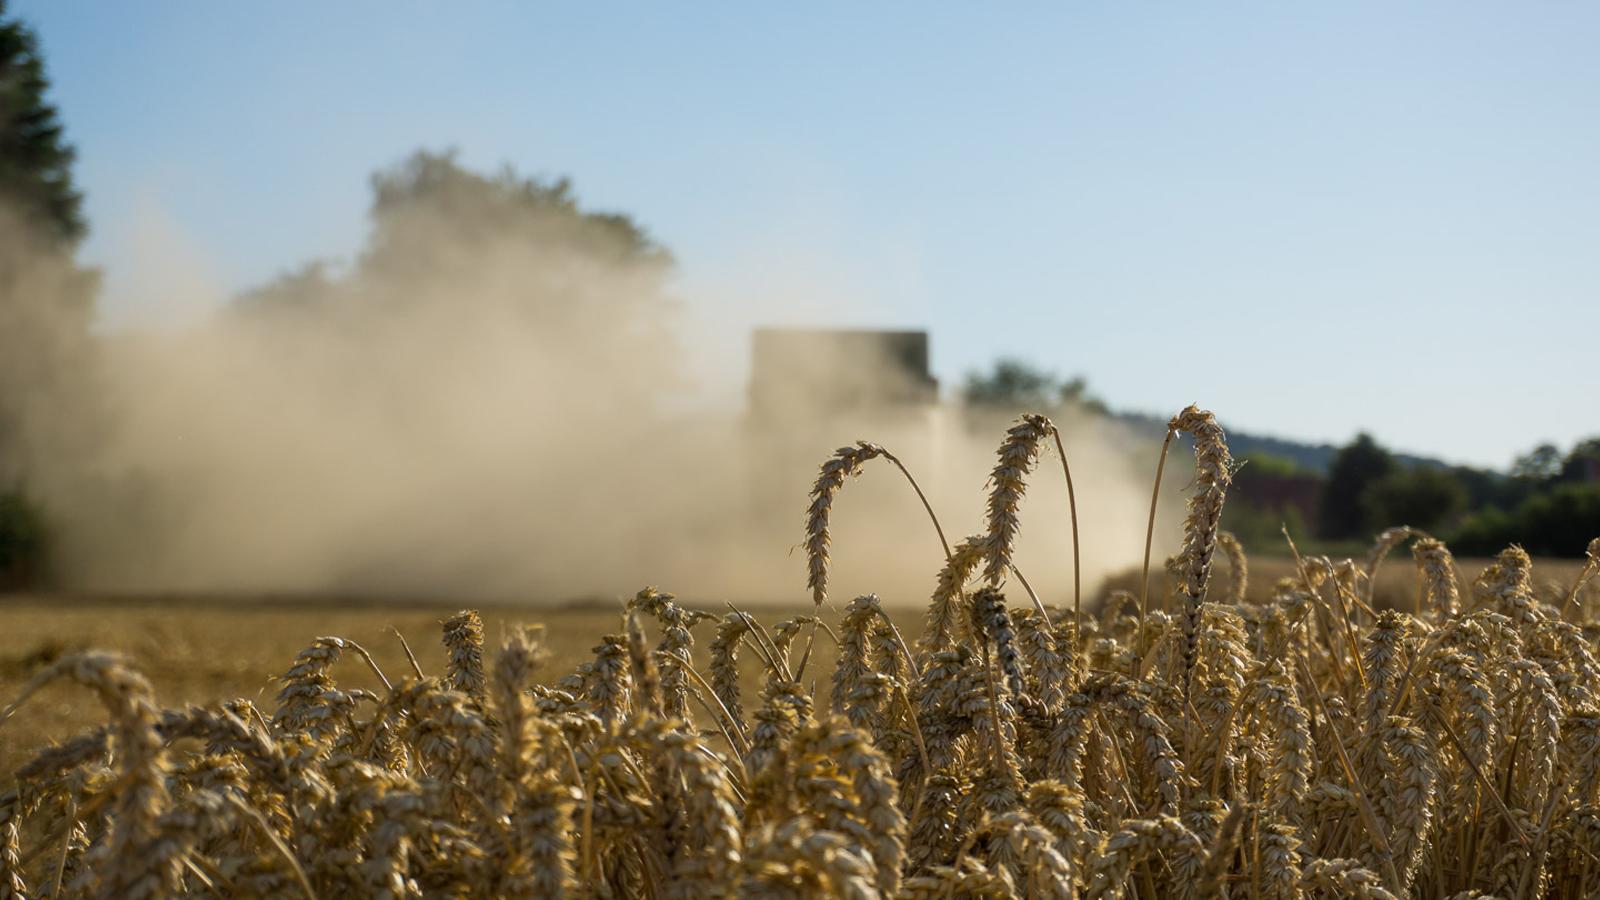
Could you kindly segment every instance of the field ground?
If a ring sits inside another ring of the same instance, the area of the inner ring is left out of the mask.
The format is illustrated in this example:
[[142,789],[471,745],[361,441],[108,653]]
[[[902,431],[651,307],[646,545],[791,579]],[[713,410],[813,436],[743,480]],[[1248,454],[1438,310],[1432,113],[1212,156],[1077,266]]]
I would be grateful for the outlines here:
[[[276,679],[289,668],[296,654],[322,634],[343,637],[365,647],[392,682],[411,672],[398,634],[405,637],[426,674],[441,674],[444,658],[439,642],[440,623],[460,606],[338,601],[138,600],[19,594],[0,596],[0,703],[8,704],[22,692],[32,675],[63,654],[90,648],[124,653],[152,681],[158,701],[167,706],[201,705],[234,698],[249,698],[268,711],[275,707]],[[616,607],[483,607],[487,645],[496,647],[505,628],[525,623],[543,623],[552,657],[544,669],[545,680],[554,682],[588,659],[603,634],[620,631],[619,603]],[[75,735],[104,721],[105,713],[91,692],[59,681],[30,698],[20,714],[0,726],[0,772],[10,773],[45,743]],[[1380,569],[1376,602],[1409,610],[1416,587],[1415,569],[1403,548]],[[1559,602],[1582,567],[1578,560],[1538,560],[1534,566],[1534,582],[1542,600]],[[1255,557],[1250,560],[1250,598],[1257,603],[1267,598],[1275,581],[1295,572],[1292,558]],[[348,655],[333,671],[341,687],[382,690],[374,675],[358,659]],[[765,626],[812,610],[804,600],[785,606],[749,609]],[[920,632],[920,609],[904,608],[894,616],[909,642]],[[1139,581],[1136,573],[1085,591],[1089,604],[1114,586],[1132,589]],[[1488,561],[1458,560],[1464,588]],[[1219,554],[1213,590],[1226,590],[1233,576]],[[710,626],[697,628],[697,662],[712,638]],[[820,649],[816,673],[832,671],[832,647]],[[725,613],[721,603],[696,603],[685,597],[685,605]],[[1071,598],[1046,597],[1048,605],[1070,609]],[[827,621],[835,623],[844,598],[837,598]],[[1152,573],[1152,597],[1159,596],[1160,574]],[[1598,593],[1593,582],[1584,592],[1592,600]],[[1013,594],[1012,604],[1027,601]]]

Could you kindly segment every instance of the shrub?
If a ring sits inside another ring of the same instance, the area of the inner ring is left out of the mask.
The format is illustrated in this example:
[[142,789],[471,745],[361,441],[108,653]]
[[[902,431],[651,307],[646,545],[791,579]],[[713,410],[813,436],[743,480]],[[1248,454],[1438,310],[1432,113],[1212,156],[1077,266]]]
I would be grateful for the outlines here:
[[10,588],[32,583],[43,571],[48,545],[47,531],[42,511],[34,502],[18,491],[0,493],[0,588]]

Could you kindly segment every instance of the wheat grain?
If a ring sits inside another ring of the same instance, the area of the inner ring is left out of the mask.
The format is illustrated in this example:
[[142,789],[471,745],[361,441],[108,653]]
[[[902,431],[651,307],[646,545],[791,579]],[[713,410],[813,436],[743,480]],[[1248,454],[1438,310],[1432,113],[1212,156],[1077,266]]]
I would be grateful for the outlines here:
[[1393,610],[1384,610],[1365,639],[1367,646],[1363,659],[1367,688],[1363,703],[1365,725],[1369,734],[1377,732],[1395,705],[1403,676],[1408,667],[1405,657],[1405,644],[1410,634],[1409,624],[1402,615]]
[[1054,427],[1045,416],[1026,414],[1011,428],[997,451],[998,460],[990,476],[991,488],[987,504],[988,526],[983,577],[991,587],[998,587],[1004,578],[1015,548],[1016,537],[1020,527],[1018,508],[1026,489],[1025,479]]
[[1302,883],[1307,889],[1326,888],[1337,896],[1348,897],[1354,900],[1397,900],[1396,896],[1383,887],[1377,875],[1354,859],[1333,859],[1315,858],[1304,862],[1302,868]]
[[1199,849],[1199,840],[1174,817],[1163,818],[1128,821],[1102,843],[1098,856],[1091,865],[1086,895],[1091,900],[1113,900],[1123,897],[1134,867],[1151,855],[1189,848]]
[[1423,538],[1412,544],[1412,553],[1424,586],[1425,607],[1433,612],[1435,620],[1441,622],[1456,614],[1459,604],[1459,592],[1453,557],[1444,543],[1432,538]]
[[1218,426],[1212,413],[1190,406],[1173,418],[1167,425],[1170,432],[1186,431],[1194,437],[1196,461],[1196,494],[1190,502],[1184,528],[1184,541],[1178,556],[1178,588],[1181,600],[1180,620],[1182,635],[1180,646],[1183,663],[1182,689],[1186,698],[1191,693],[1192,671],[1198,647],[1201,609],[1204,602],[1225,494],[1231,478],[1231,461],[1223,430]]
[[1223,551],[1232,571],[1234,584],[1230,602],[1236,605],[1245,605],[1248,593],[1248,560],[1242,545],[1235,535],[1230,532],[1218,531],[1217,544]]
[[881,446],[859,440],[856,445],[839,448],[829,460],[821,464],[819,474],[811,491],[806,523],[805,540],[808,568],[807,587],[812,593],[814,603],[819,606],[827,600],[827,590],[830,536],[829,527],[832,505],[847,476],[858,475],[864,463],[883,454]]
[[1267,777],[1268,807],[1284,824],[1299,824],[1301,800],[1309,786],[1313,763],[1309,716],[1300,701],[1290,674],[1281,662],[1274,660],[1263,665],[1250,680],[1249,695],[1263,726],[1261,738],[1270,742]]
[[719,625],[717,635],[711,645],[711,661],[710,666],[713,688],[723,706],[736,723],[743,724],[743,711],[740,701],[738,654],[741,640],[752,630],[743,614],[731,613],[724,617]]
[[986,536],[972,535],[957,544],[939,573],[937,585],[929,603],[923,635],[918,642],[918,656],[924,667],[931,656],[946,649],[953,643],[961,639],[966,618],[962,597],[962,589],[986,554],[989,540]]
[[486,682],[483,661],[484,638],[482,621],[475,610],[463,610],[443,623],[443,641],[448,653],[445,679],[451,689],[465,694],[476,704],[481,704],[485,698]]
[[1025,694],[1023,674],[1016,645],[1016,636],[1007,613],[1003,594],[994,587],[985,587],[975,593],[972,600],[971,617],[974,633],[987,643],[993,642],[996,660],[1007,681],[1007,685],[1013,700]]
[[1378,737],[1387,759],[1380,797],[1380,808],[1391,829],[1390,842],[1399,868],[1400,892],[1408,892],[1427,849],[1436,813],[1434,807],[1437,773],[1434,748],[1424,734],[1403,717],[1387,718]]

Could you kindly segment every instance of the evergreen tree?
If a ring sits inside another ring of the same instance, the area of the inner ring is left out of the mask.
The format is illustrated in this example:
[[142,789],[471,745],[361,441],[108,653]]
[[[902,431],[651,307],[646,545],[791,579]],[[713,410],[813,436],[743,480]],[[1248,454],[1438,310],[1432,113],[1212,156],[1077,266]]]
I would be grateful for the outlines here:
[[7,17],[4,0],[0,0],[0,584],[23,581],[41,571],[47,534],[37,497],[43,464],[59,462],[84,448],[91,320],[98,273],[77,267],[72,254],[86,233],[81,197],[70,176],[75,150],[66,142],[56,108],[45,99],[49,87],[35,34],[24,22]]
[[27,224],[34,227],[59,248],[71,250],[87,232],[81,209],[82,197],[72,183],[71,168],[76,152],[66,141],[55,107],[44,99],[49,86],[35,33],[22,20],[6,19],[6,0],[0,0],[0,199]]

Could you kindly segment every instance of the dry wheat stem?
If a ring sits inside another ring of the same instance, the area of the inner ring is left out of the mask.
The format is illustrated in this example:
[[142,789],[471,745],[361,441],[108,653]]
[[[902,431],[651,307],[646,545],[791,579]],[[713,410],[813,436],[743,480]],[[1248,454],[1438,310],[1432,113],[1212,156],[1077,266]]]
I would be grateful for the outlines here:
[[1051,430],[1056,442],[1063,469],[1068,491],[1070,524],[1073,544],[1074,599],[1074,621],[1080,632],[1082,627],[1081,599],[1082,595],[1081,578],[1080,538],[1074,485],[1060,429],[1052,423]]
[[1144,648],[1142,638],[1144,621],[1148,613],[1148,591],[1150,559],[1160,486],[1168,451],[1172,440],[1176,432],[1169,426],[1160,451],[1148,518],[1146,539],[1144,548],[1139,601],[1139,632],[1140,638],[1134,649],[1135,659],[1140,661],[1139,668],[1143,668]]

